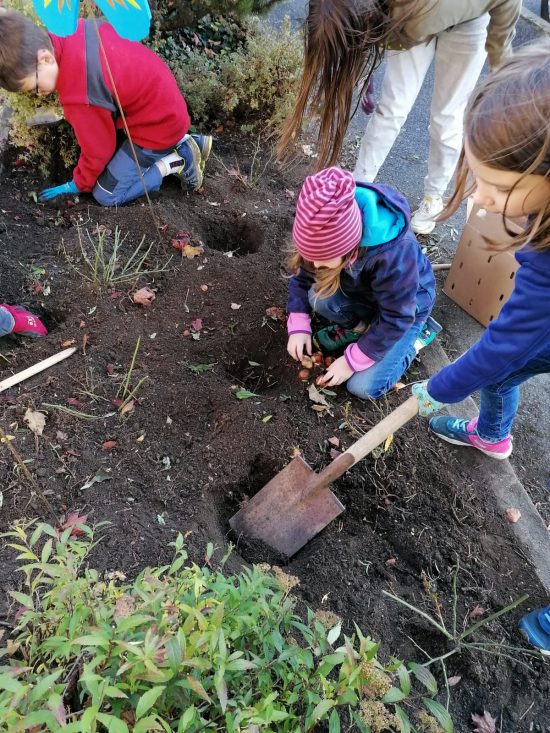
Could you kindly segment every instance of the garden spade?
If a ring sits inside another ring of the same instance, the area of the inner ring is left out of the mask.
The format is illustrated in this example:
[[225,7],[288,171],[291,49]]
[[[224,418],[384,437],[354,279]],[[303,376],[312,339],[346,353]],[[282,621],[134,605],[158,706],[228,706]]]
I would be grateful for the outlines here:
[[261,541],[287,556],[291,557],[326,526],[346,509],[330,489],[330,484],[373,450],[418,413],[418,399],[412,396],[354,443],[319,473],[314,472],[300,456],[296,457],[243,506],[230,520],[230,525],[235,532]]

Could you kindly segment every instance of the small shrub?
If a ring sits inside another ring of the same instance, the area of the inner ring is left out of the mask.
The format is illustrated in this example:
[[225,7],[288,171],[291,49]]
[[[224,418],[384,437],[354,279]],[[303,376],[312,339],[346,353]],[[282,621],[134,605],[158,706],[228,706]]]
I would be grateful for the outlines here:
[[[97,542],[95,529],[77,523],[59,531],[43,523],[34,528],[32,524],[18,525],[7,535],[19,555],[25,592],[11,592],[19,607],[13,638],[1,652],[9,659],[0,670],[0,729],[16,733],[30,730],[69,733],[174,731],[178,733],[204,731],[298,733],[312,730],[326,720],[332,733],[341,731],[340,714],[351,715],[362,731],[382,731],[384,725],[403,731],[410,730],[407,715],[396,703],[405,699],[412,704],[410,672],[397,660],[384,667],[377,659],[378,645],[359,631],[336,646],[341,637],[341,621],[308,611],[306,619],[296,613],[290,592],[298,580],[277,569],[277,579],[265,568],[255,567],[227,577],[221,568],[212,569],[213,545],[207,546],[205,568],[188,561],[181,534],[174,542],[175,556],[171,564],[145,570],[131,583],[119,571],[102,576],[88,565],[88,554]],[[418,678],[434,693],[432,675],[425,669]]]
[[286,19],[281,28],[275,30],[257,18],[249,18],[243,25],[222,19],[205,20],[204,34],[208,40],[203,41],[198,36],[198,47],[184,43],[176,35],[162,36],[158,32],[152,43],[153,49],[167,61],[189,106],[194,126],[206,128],[225,124],[228,120],[247,130],[260,129],[264,134],[273,131],[289,112],[294,102],[302,69],[303,53],[300,36],[291,30],[290,21]]

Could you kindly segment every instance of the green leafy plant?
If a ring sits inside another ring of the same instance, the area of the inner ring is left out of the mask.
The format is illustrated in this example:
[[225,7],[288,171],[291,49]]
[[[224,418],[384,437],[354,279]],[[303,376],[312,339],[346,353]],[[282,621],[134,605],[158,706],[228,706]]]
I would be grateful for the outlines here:
[[421,698],[411,688],[415,676],[430,692],[424,705],[434,712],[436,683],[428,669],[404,666],[398,659],[385,666],[377,659],[379,645],[356,629],[352,637],[343,636],[340,619],[327,611],[308,611],[306,617],[296,614],[291,591],[298,581],[277,567],[255,566],[236,575],[224,575],[225,555],[214,569],[214,546],[208,543],[204,568],[188,561],[181,534],[173,544],[175,555],[172,563],[142,571],[131,583],[118,571],[103,576],[89,564],[88,554],[98,542],[97,529],[78,522],[59,530],[45,524],[19,524],[5,535],[18,554],[24,589],[10,593],[18,606],[12,638],[1,652],[5,663],[0,669],[0,728],[15,733],[32,730],[65,733],[127,733],[220,731],[236,732],[307,733],[325,721],[331,733],[339,733],[343,720],[355,719],[360,730],[375,733],[385,730],[413,731],[404,704],[414,711]]
[[213,363],[186,364],[186,366],[192,373],[196,375],[200,375],[212,370],[216,366],[217,362]]
[[303,59],[302,43],[299,34],[293,32],[288,19],[276,30],[256,18],[247,19],[242,25],[221,18],[211,21],[206,35],[218,34],[210,47],[205,43],[198,47],[192,43],[187,44],[177,35],[156,34],[151,42],[151,47],[167,61],[190,108],[194,125],[204,127],[237,122],[241,130],[249,131],[257,128],[264,136],[273,131],[289,112],[293,105],[301,74]]

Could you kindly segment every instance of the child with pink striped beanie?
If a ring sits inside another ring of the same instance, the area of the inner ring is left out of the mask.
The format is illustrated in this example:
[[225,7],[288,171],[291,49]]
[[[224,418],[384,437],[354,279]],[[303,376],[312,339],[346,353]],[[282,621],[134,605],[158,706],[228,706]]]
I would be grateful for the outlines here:
[[298,198],[293,233],[295,251],[290,260],[292,275],[289,282],[288,319],[288,353],[297,360],[312,352],[311,315],[314,311],[332,324],[316,333],[315,341],[325,351],[345,350],[332,364],[324,376],[324,386],[333,386],[346,382],[348,390],[359,397],[379,397],[390,389],[404,373],[421,347],[435,338],[440,327],[429,317],[435,297],[435,282],[430,263],[422,252],[410,227],[410,210],[404,198],[390,186],[356,183],[349,172],[332,166],[306,178]]

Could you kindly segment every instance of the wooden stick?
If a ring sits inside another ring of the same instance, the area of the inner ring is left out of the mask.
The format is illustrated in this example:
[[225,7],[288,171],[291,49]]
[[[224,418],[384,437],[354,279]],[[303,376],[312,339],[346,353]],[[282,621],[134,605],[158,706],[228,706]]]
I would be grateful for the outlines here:
[[33,376],[65,359],[74,354],[78,347],[71,347],[45,359],[32,366],[5,379],[0,382],[0,392],[1,392]]
[[451,267],[451,263],[438,263],[436,264],[432,264],[432,270],[435,272],[449,270]]

